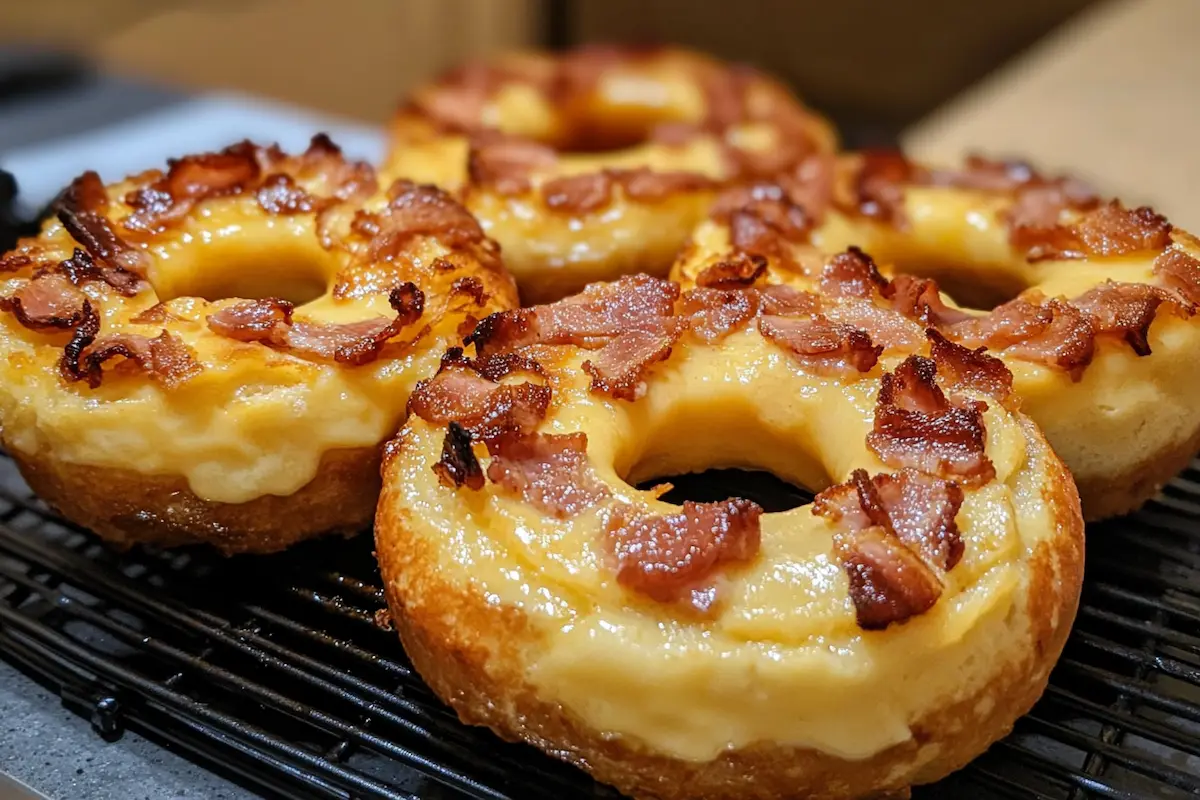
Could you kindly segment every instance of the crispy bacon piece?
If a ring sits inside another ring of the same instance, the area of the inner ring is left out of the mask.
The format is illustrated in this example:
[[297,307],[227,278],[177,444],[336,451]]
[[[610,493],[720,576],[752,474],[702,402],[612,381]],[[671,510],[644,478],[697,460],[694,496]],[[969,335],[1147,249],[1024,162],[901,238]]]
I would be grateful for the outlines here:
[[902,314],[927,326],[944,326],[971,319],[971,315],[945,305],[936,281],[904,274],[895,277],[882,291],[883,296],[889,300],[893,308]]
[[615,337],[598,351],[596,358],[583,362],[582,368],[592,379],[591,387],[593,391],[603,392],[615,398],[633,401],[641,397],[645,391],[644,375],[650,365],[667,359],[682,329],[673,325],[660,331],[631,330]]
[[760,255],[741,253],[735,253],[728,258],[709,265],[699,272],[696,278],[696,284],[702,288],[725,289],[735,289],[751,286],[767,271],[768,261]]
[[79,326],[84,318],[87,297],[66,278],[57,274],[49,273],[40,276],[20,287],[10,296],[0,298],[0,309],[11,312],[20,324],[32,330],[69,329]]
[[64,352],[59,361],[58,367],[61,376],[68,381],[79,381],[90,377],[81,359],[84,349],[94,342],[100,329],[100,318],[89,300],[85,299],[83,303],[81,320],[75,329],[70,340],[64,348]]
[[317,199],[298,186],[292,178],[285,174],[275,174],[268,177],[258,190],[256,196],[259,206],[268,213],[279,215],[291,215],[319,210],[328,204]]
[[787,259],[789,255],[789,243],[798,244],[806,243],[813,225],[813,218],[802,207],[792,202],[784,188],[775,183],[758,183],[745,187],[740,187],[726,191],[715,201],[710,213],[713,219],[728,225],[731,244],[736,251],[761,256],[770,259]]
[[531,173],[548,170],[556,165],[557,157],[553,149],[532,140],[502,135],[491,130],[472,137],[468,158],[468,177],[472,185],[488,187],[503,195],[515,195],[529,191]]
[[168,172],[157,180],[130,193],[124,200],[136,210],[123,221],[124,228],[133,231],[150,231],[172,223],[187,215],[196,204],[207,199],[237,194],[258,185],[262,176],[263,160],[282,158],[282,154],[275,148],[263,152],[249,141],[243,141],[218,152],[193,155],[168,161]]
[[715,503],[685,502],[679,514],[656,515],[626,504],[615,506],[606,525],[606,539],[617,562],[617,580],[620,585],[662,603],[670,603],[688,599],[698,611],[707,612],[715,600],[712,583],[721,567],[727,564],[748,562],[758,553],[761,538],[760,521],[762,508],[748,499],[732,498]]
[[452,421],[457,422],[478,441],[488,442],[508,433],[531,433],[546,414],[551,397],[550,386],[527,382],[518,384],[502,384],[491,378],[481,374],[476,363],[462,358],[461,350],[445,359],[436,376],[418,383],[408,402],[408,411],[426,421],[438,425],[447,425]]
[[67,231],[86,251],[92,258],[106,263],[139,276],[144,276],[147,266],[147,256],[127,243],[115,232],[111,223],[103,214],[109,204],[107,193],[97,173],[89,170],[72,182],[55,203],[56,215]]
[[607,172],[602,172],[566,176],[553,179],[544,183],[541,188],[542,196],[547,207],[553,210],[574,213],[586,213],[605,207],[611,202],[613,181]]
[[140,276],[116,265],[111,265],[103,262],[99,264],[85,251],[75,248],[71,256],[45,271],[58,273],[64,276],[73,284],[78,286],[88,281],[99,281],[105,283],[124,296],[132,297],[147,285]]
[[1073,306],[1053,298],[1038,306],[1020,297],[998,307],[988,314],[951,325],[945,329],[951,338],[969,347],[984,345],[995,351],[1066,370],[1076,381],[1093,358],[1095,333],[1092,318]]
[[812,293],[799,290],[783,284],[772,284],[753,290],[753,294],[757,297],[762,314],[783,316],[816,314],[821,311],[822,305],[820,297]]
[[682,171],[656,171],[646,167],[632,169],[610,170],[609,173],[616,182],[620,184],[626,196],[633,201],[651,203],[658,202],[677,194],[715,189],[716,184],[712,179],[698,173]]
[[931,347],[931,357],[936,366],[937,375],[942,376],[948,386],[954,389],[968,389],[992,396],[1003,404],[1010,398],[1013,386],[1013,376],[1003,361],[986,353],[986,348],[969,349],[951,341],[934,329],[928,329],[926,333]]
[[1158,252],[1170,246],[1171,224],[1147,206],[1128,210],[1115,200],[1087,214],[1074,225],[1059,225],[1056,218],[1052,224],[1048,210],[1042,218],[1034,218],[1030,209],[1020,209],[1021,217],[1012,216],[1010,238],[1014,245],[1025,250],[1027,259],[1031,261],[1050,259],[1080,259],[1094,256],[1101,257],[1118,256],[1141,252]]
[[886,290],[889,282],[880,273],[874,260],[858,247],[852,246],[844,252],[835,255],[825,264],[820,283],[822,293],[836,297],[872,298]]
[[485,481],[481,466],[472,448],[472,437],[471,432],[454,420],[448,422],[448,427],[439,461],[432,468],[443,486],[453,489],[466,485],[470,489],[478,491],[483,488]]
[[1178,247],[1171,247],[1157,256],[1154,262],[1154,273],[1165,287],[1179,298],[1188,307],[1193,309],[1200,305],[1200,260]]
[[351,224],[351,229],[368,240],[367,257],[373,261],[397,259],[411,239],[424,236],[435,237],[447,248],[455,249],[483,242],[485,238],[477,220],[449,195],[437,187],[399,180],[389,188],[389,205],[380,213],[357,212]]
[[396,317],[390,321],[384,318],[341,324],[292,320],[292,304],[275,298],[238,302],[207,317],[208,328],[219,334],[241,341],[255,341],[290,351],[299,356],[328,360],[360,367],[378,358],[385,345],[421,318],[424,307],[424,295],[413,283],[406,282],[389,292],[389,303],[396,312]]
[[900,227],[908,224],[903,212],[904,186],[924,182],[926,178],[926,171],[897,151],[881,150],[863,151],[854,186],[854,207],[846,210]]
[[1097,335],[1118,336],[1124,339],[1139,356],[1149,355],[1151,351],[1147,336],[1159,306],[1166,300],[1172,307],[1179,308],[1171,294],[1164,289],[1146,284],[1106,281],[1071,301],[1072,305],[1092,317],[1094,328]]
[[866,372],[873,368],[883,350],[883,346],[876,346],[865,332],[848,325],[833,322],[822,316],[808,317],[759,316],[758,329],[767,338],[787,351],[802,367],[819,375],[848,375],[851,371]]
[[995,476],[994,466],[985,453],[986,435],[982,414],[986,405],[964,399],[952,405],[935,382],[936,367],[932,359],[911,355],[891,373],[884,373],[876,406],[873,430],[867,435],[867,445],[884,463],[897,468],[909,467],[943,477],[956,477],[970,484],[983,484]]
[[198,374],[201,368],[192,351],[181,339],[164,329],[159,336],[152,338],[136,334],[113,333],[93,340],[80,348],[74,356],[70,355],[70,344],[64,358],[73,358],[70,368],[62,372],[69,381],[86,380],[90,389],[101,385],[104,373],[102,365],[108,360],[120,357],[136,365],[148,375],[168,388],[172,388]]
[[874,344],[881,346],[885,350],[910,351],[920,346],[924,339],[924,327],[893,309],[878,305],[871,299],[849,297],[823,303],[822,314],[832,321],[864,331]]
[[758,294],[744,291],[700,288],[688,291],[683,295],[680,306],[682,316],[686,318],[691,332],[706,342],[716,342],[745,325],[758,312]]
[[814,498],[813,513],[825,518],[835,527],[834,550],[846,573],[859,626],[865,630],[881,630],[929,610],[943,593],[939,573],[952,569],[961,558],[964,548],[955,520],[964,496],[958,484],[906,469],[894,474],[869,477],[865,470],[855,470],[848,481],[828,488]]
[[531,433],[523,435],[505,435],[488,442],[488,449],[492,459],[487,470],[487,477],[500,488],[519,497],[542,512],[560,520],[574,516],[610,495],[608,488],[594,476],[587,459],[587,436],[580,433],[562,435]]

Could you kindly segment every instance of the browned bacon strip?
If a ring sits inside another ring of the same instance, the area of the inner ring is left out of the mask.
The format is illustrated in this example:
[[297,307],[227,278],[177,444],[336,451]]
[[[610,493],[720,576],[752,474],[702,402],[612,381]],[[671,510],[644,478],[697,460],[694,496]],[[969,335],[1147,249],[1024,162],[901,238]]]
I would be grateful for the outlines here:
[[951,570],[961,558],[964,546],[954,521],[963,498],[962,490],[954,483],[906,469],[898,473],[870,478],[864,470],[855,470],[847,482],[830,487],[815,497],[812,512],[827,519],[835,527],[834,548],[849,581],[850,594],[860,628],[877,631],[903,622],[932,608],[943,590],[938,572]]
[[847,251],[834,255],[825,265],[820,282],[822,293],[837,297],[872,298],[886,290],[888,282],[880,273],[874,260],[859,248],[852,245]]
[[658,171],[645,167],[633,169],[609,170],[609,175],[622,186],[626,197],[636,202],[654,203],[678,194],[706,190],[716,187],[715,182],[702,174],[683,171]]
[[277,298],[242,301],[225,307],[206,318],[207,325],[214,333],[240,341],[255,341],[267,343],[280,347],[286,346],[288,332],[292,323],[293,303]]
[[279,215],[290,215],[318,211],[329,203],[320,201],[298,186],[292,178],[285,174],[275,174],[268,177],[258,190],[256,196],[259,206],[268,213]]
[[452,421],[457,422],[477,440],[487,442],[509,433],[530,433],[546,415],[551,396],[551,387],[534,383],[502,384],[480,374],[475,363],[462,358],[459,350],[457,355],[446,358],[435,376],[418,383],[408,402],[408,412],[436,425],[447,425]]
[[448,422],[448,427],[439,461],[432,467],[442,485],[452,489],[465,485],[470,489],[478,491],[483,488],[485,480],[481,466],[472,448],[472,437],[471,432],[454,420]]
[[617,561],[617,580],[623,586],[659,602],[670,603],[686,599],[701,612],[708,611],[715,598],[711,584],[724,564],[748,562],[758,553],[761,535],[760,526],[761,507],[746,499],[732,498],[714,503],[685,502],[679,514],[656,515],[626,504],[615,506],[606,525],[607,541]]
[[96,388],[103,382],[103,364],[111,359],[120,357],[136,365],[153,379],[170,389],[197,375],[202,370],[190,348],[175,335],[163,330],[159,336],[152,338],[136,334],[116,333],[97,338],[79,349],[72,366],[63,376],[72,381],[86,380],[90,388]]
[[583,362],[582,368],[592,379],[591,389],[611,395],[616,399],[636,400],[645,393],[644,375],[650,365],[667,359],[679,334],[678,327],[660,332],[632,330],[614,338],[598,351],[596,358]]
[[542,512],[560,520],[574,516],[610,495],[608,488],[595,477],[586,458],[587,438],[583,433],[560,435],[532,433],[521,435],[506,435],[488,442],[488,449],[492,459],[487,470],[487,477],[501,489],[519,497]]
[[762,335],[786,350],[803,367],[819,375],[846,375],[853,371],[866,372],[874,367],[883,348],[874,344],[865,332],[845,324],[835,323],[818,315],[810,318],[796,317],[760,316],[757,324]]
[[20,324],[32,330],[69,329],[79,326],[84,319],[86,296],[66,278],[58,274],[48,273],[36,278],[17,289],[12,296],[0,297],[0,308],[13,314]]
[[876,407],[873,429],[867,436],[867,445],[884,463],[897,468],[911,467],[935,475],[958,478],[970,484],[986,483],[995,475],[994,466],[985,453],[986,433],[981,412],[987,407],[979,402],[963,401],[959,404],[950,403],[935,382],[936,366],[932,360],[919,356],[910,356],[892,373],[884,374]]
[[883,296],[889,300],[896,311],[927,326],[942,326],[972,319],[971,315],[945,305],[936,281],[904,274],[895,277],[882,291]]
[[85,251],[75,248],[72,256],[45,270],[45,272],[55,272],[64,276],[73,284],[77,286],[90,281],[99,281],[105,283],[124,296],[132,297],[147,285],[140,276],[121,267],[102,262],[98,264]]
[[1157,256],[1154,262],[1154,273],[1165,287],[1172,292],[1188,307],[1193,309],[1200,305],[1200,259],[1196,258],[1186,251],[1176,246],[1169,248]]
[[1139,356],[1150,355],[1151,349],[1147,335],[1161,303],[1168,301],[1172,307],[1178,308],[1172,296],[1164,289],[1150,285],[1107,281],[1071,301],[1072,305],[1092,317],[1096,335],[1122,337]]
[[936,330],[929,329],[925,332],[931,344],[931,357],[936,366],[936,373],[943,377],[947,385],[954,389],[967,389],[990,395],[1003,404],[1012,396],[1013,375],[1001,360],[986,353],[984,348],[968,349],[949,340]]
[[473,136],[468,157],[468,176],[472,185],[488,187],[503,195],[518,195],[530,189],[530,177],[533,172],[552,168],[557,162],[557,157],[551,148],[528,139],[505,136],[490,131]]
[[1026,258],[1031,261],[1050,259],[1073,259],[1118,256],[1141,252],[1159,252],[1170,246],[1171,224],[1147,206],[1128,210],[1115,200],[1088,213],[1074,225],[1057,224],[1057,211],[1052,215],[1049,208],[1036,210],[1016,208],[1010,218],[1010,239],[1016,247],[1026,250]]
[[680,305],[680,314],[687,319],[690,331],[706,342],[716,342],[745,325],[758,312],[758,295],[747,291],[698,288],[684,293]]
[[147,266],[147,256],[142,252],[132,247],[117,235],[104,213],[109,204],[107,193],[97,173],[89,171],[79,177],[64,191],[55,204],[57,217],[76,242],[80,243],[91,257],[140,276],[144,276]]
[[449,195],[437,187],[401,180],[394,183],[388,190],[390,200],[388,206],[380,213],[357,212],[350,226],[353,231],[367,239],[367,256],[373,260],[394,260],[414,238],[425,236],[436,237],[445,247],[453,249],[481,243],[486,239],[476,219]]
[[696,283],[698,287],[728,290],[747,287],[753,285],[759,277],[765,273],[768,267],[768,261],[761,256],[741,253],[736,253],[727,258],[705,267],[696,277]]
[[607,172],[600,172],[561,177],[550,180],[543,184],[541,191],[546,206],[552,210],[573,213],[587,213],[607,206],[612,200],[612,179]]
[[1065,370],[1077,381],[1093,358],[1095,333],[1092,318],[1070,304],[1054,299],[1048,300],[1039,306],[1019,297],[998,307],[988,314],[946,327],[948,336],[968,346],[986,346],[995,351]]

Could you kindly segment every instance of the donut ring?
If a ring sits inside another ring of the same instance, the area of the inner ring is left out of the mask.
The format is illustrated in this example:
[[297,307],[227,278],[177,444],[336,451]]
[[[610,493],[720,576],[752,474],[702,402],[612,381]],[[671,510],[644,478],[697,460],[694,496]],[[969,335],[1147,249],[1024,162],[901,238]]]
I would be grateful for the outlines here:
[[226,553],[274,551],[319,533],[357,533],[370,523],[378,493],[379,446],[401,423],[407,394],[476,318],[516,304],[515,288],[500,265],[498,250],[461,206],[436,189],[402,182],[380,192],[370,166],[345,161],[330,140],[319,135],[300,157],[242,142],[221,152],[189,157],[106,188],[94,172],[79,177],[57,202],[57,218],[0,260],[0,415],[3,442],[34,491],[69,518],[119,545],[210,543]]
[[418,91],[394,118],[386,174],[454,189],[499,244],[526,303],[547,302],[581,289],[585,284],[637,271],[665,275],[679,247],[706,212],[716,186],[733,179],[771,174],[790,167],[812,152],[831,152],[837,143],[831,126],[804,108],[779,82],[743,66],[731,66],[682,49],[643,50],[591,47],[559,55],[523,53],[461,67]]
[[[861,329],[833,321],[844,301],[784,288],[681,291],[671,282],[641,275],[592,286],[577,298],[486,317],[468,339],[474,359],[455,349],[411,397],[407,424],[387,448],[375,539],[391,614],[416,669],[461,718],[566,759],[636,798],[841,798],[873,796],[936,780],[985,750],[1039,697],[1073,620],[1082,578],[1083,530],[1077,495],[1068,474],[1034,425],[1011,406],[1010,376],[1000,360],[963,348],[932,332],[923,352],[882,352]],[[774,514],[745,499],[674,506],[631,486],[645,479],[712,467],[760,467],[821,492],[813,504]]]
[[[1200,341],[1196,310],[1200,297],[1200,241],[1147,208],[1127,209],[1115,201],[1105,203],[1073,180],[1040,176],[1026,165],[971,159],[959,170],[942,170],[911,163],[896,153],[871,153],[811,160],[783,181],[730,191],[715,204],[713,218],[701,225],[671,274],[685,286],[733,280],[743,285],[777,283],[821,291],[821,285],[857,294],[866,312],[900,311],[862,324],[878,344],[906,347],[929,325],[968,348],[985,347],[1007,363],[1024,411],[1037,423],[1074,476],[1088,520],[1134,511],[1183,468],[1200,447],[1200,374],[1193,368]],[[849,290],[836,285],[847,270],[859,277]],[[939,290],[939,283],[968,306],[961,307]],[[827,256],[849,247],[861,248],[832,261]]]

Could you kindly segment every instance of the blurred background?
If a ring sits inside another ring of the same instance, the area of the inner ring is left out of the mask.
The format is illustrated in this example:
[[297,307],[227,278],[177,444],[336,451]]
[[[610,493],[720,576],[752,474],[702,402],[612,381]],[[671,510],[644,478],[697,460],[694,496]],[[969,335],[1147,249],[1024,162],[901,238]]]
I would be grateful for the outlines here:
[[462,60],[516,47],[562,47],[596,41],[671,42],[692,46],[776,72],[839,124],[849,146],[902,142],[918,155],[948,161],[968,150],[1028,157],[1047,169],[1076,171],[1131,202],[1152,202],[1170,216],[1200,218],[1190,186],[1200,186],[1200,162],[1193,136],[1200,96],[1200,0],[905,0],[735,0],[190,0],[6,0],[0,4],[0,167],[16,175],[23,190],[24,213],[79,169],[98,168],[107,176],[147,166],[175,152],[219,145],[243,136],[303,141],[314,126],[331,129],[357,155],[374,157],[380,146],[377,128],[407,89]]

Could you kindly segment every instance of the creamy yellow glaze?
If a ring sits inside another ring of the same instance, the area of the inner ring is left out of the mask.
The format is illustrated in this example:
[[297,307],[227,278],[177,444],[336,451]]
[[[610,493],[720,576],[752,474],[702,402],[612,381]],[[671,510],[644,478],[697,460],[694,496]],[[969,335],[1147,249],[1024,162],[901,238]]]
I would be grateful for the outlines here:
[[[1095,358],[1077,383],[1062,371],[997,351],[1014,375],[1014,386],[1022,405],[1081,484],[1121,475],[1192,438],[1200,427],[1200,371],[1194,370],[1195,354],[1200,351],[1200,326],[1195,318],[1184,319],[1160,309],[1148,335],[1153,355],[1140,357],[1120,339],[1098,336]],[[1025,291],[1051,297],[1075,298],[1107,280],[1152,284],[1154,254],[1029,262],[1009,244],[1007,228],[1001,216],[1012,200],[986,193],[942,188],[910,187],[905,190],[904,213],[909,224],[904,229],[831,211],[812,235],[812,247],[798,246],[795,251],[802,266],[799,270],[773,264],[765,279],[815,291],[825,253],[834,253],[856,244],[874,257],[885,274],[905,272],[937,278],[954,295],[956,286],[970,297],[972,289],[999,302]],[[693,235],[694,246],[682,254],[670,276],[688,287],[705,266],[725,256],[731,250],[726,227],[708,220]],[[1176,232],[1174,244],[1200,256],[1190,235]],[[947,305],[978,313],[985,311],[949,301]]]
[[[997,480],[968,491],[957,521],[966,545],[964,560],[947,575],[945,595],[928,613],[881,633],[858,629],[845,575],[834,559],[830,527],[807,506],[762,516],[762,551],[749,566],[729,571],[727,593],[713,621],[693,620],[619,587],[604,544],[604,519],[612,503],[638,501],[659,514],[678,510],[629,485],[656,476],[723,466],[764,468],[815,490],[845,479],[854,468],[890,472],[865,447],[882,370],[896,365],[894,358],[846,384],[808,374],[750,327],[709,348],[685,339],[651,374],[645,396],[629,404],[590,393],[579,355],[554,369],[555,400],[540,430],[546,433],[586,432],[590,465],[616,498],[567,522],[554,521],[489,483],[479,491],[441,487],[431,469],[439,456],[445,431],[413,416],[385,473],[389,502],[400,504],[408,534],[428,549],[443,581],[524,613],[533,629],[523,653],[527,680],[546,701],[557,702],[604,735],[629,738],[660,754],[701,761],[760,741],[807,747],[850,759],[866,758],[911,737],[910,726],[921,714],[978,691],[1001,671],[1024,657],[1031,646],[1025,597],[1030,574],[1027,557],[1039,543],[1060,534],[1039,491],[1053,457],[1034,432],[994,401],[985,414],[987,453],[996,465]],[[423,608],[422,577],[401,573],[390,588],[414,616],[442,613],[438,607]],[[486,450],[476,449],[486,468]]]
[[[32,454],[46,452],[69,463],[126,469],[146,475],[183,476],[192,492],[204,500],[238,504],[266,494],[288,496],[314,478],[322,455],[331,449],[373,447],[390,435],[402,421],[407,396],[417,380],[433,372],[444,349],[456,341],[462,311],[444,312],[451,279],[475,274],[492,294],[486,309],[472,309],[477,316],[509,305],[514,299],[505,278],[458,254],[466,265],[448,273],[433,269],[433,259],[450,254],[435,238],[421,237],[394,262],[367,263],[355,244],[326,250],[318,243],[313,214],[269,216],[248,196],[205,201],[182,223],[139,244],[149,258],[149,289],[127,299],[95,281],[82,287],[102,316],[101,335],[117,331],[156,337],[165,327],[191,347],[203,371],[178,386],[167,388],[140,372],[107,366],[101,387],[63,381],[56,366],[70,334],[33,332],[19,324],[11,314],[0,313],[0,410],[5,446]],[[439,316],[433,330],[410,349],[357,368],[308,360],[255,343],[239,343],[209,331],[205,318],[237,299],[206,300],[193,295],[225,289],[243,297],[282,296],[308,302],[296,307],[295,320],[350,322],[395,316],[386,299],[389,288],[409,279],[426,292],[426,313],[400,337],[406,339]],[[65,259],[77,245],[58,222],[50,222],[31,247],[45,259]],[[337,278],[350,270],[368,279],[360,296],[342,299],[331,294]],[[170,312],[181,319],[157,324],[135,324],[130,318],[168,297]],[[29,279],[24,270],[0,282],[0,295],[10,295]],[[346,207],[331,213],[332,231],[344,232],[355,209]],[[130,210],[114,201],[108,213],[119,220]],[[362,206],[375,211],[387,201],[382,193]],[[133,188],[125,183],[109,190],[115,201]]]

